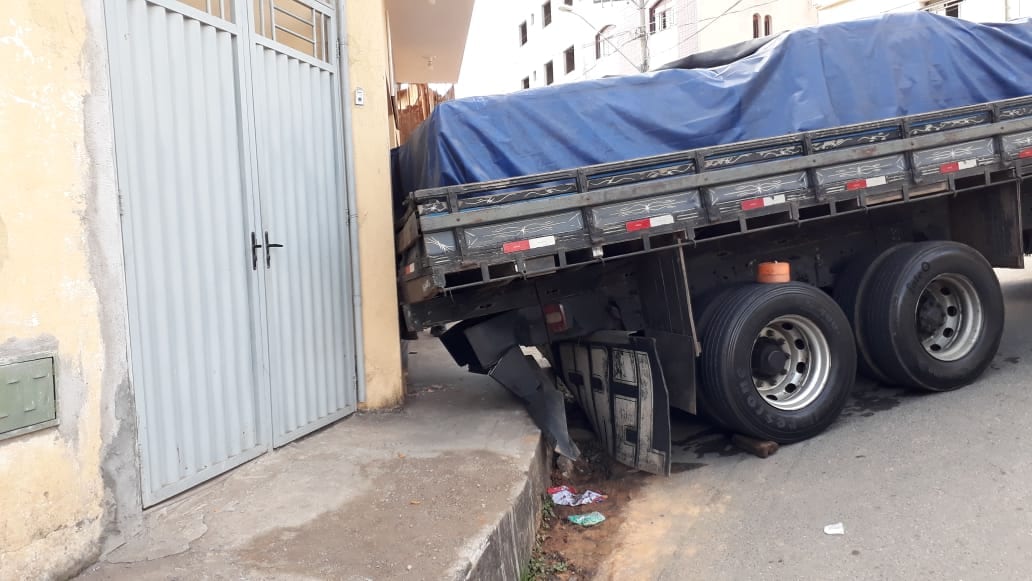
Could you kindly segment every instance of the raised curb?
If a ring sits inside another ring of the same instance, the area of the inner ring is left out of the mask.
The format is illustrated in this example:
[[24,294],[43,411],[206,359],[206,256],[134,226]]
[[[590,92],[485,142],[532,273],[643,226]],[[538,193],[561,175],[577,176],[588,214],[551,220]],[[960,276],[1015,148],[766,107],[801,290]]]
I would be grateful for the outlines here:
[[493,527],[484,544],[455,577],[456,581],[479,580],[519,581],[531,558],[541,520],[543,496],[548,488],[552,453],[541,437],[525,474],[523,486],[512,500],[512,505]]

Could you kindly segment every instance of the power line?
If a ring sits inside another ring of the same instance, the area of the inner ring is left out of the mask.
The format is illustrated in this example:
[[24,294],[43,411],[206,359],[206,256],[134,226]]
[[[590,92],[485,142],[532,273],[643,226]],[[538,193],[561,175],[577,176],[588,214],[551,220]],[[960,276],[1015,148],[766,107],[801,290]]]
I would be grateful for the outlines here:
[[[743,2],[745,0],[738,0],[719,15],[710,20],[707,24],[703,26],[687,37],[679,42],[677,46],[678,50],[686,44],[690,40],[696,37],[709,27],[724,17],[732,13],[731,11]],[[738,12],[750,10],[748,8]]]
[[[696,20],[696,25],[706,21],[707,24],[686,38],[681,40],[675,48],[680,49],[689,41],[700,34],[706,28],[710,26],[723,17],[749,11],[767,5],[776,3],[779,0],[768,0],[745,7],[738,10],[733,9],[746,0],[738,0],[722,13],[718,16]],[[620,44],[620,48],[638,40],[636,35]],[[675,27],[679,28],[688,26],[691,23],[675,23]],[[615,36],[624,34],[625,31],[621,31]],[[638,27],[632,27],[634,30]]]
[[[720,14],[714,17],[696,20],[696,24],[704,22],[707,23],[690,35],[679,42],[676,48],[680,50],[686,43],[702,33],[705,29],[714,24],[723,17],[748,11],[777,2],[779,0],[767,0],[736,10],[735,9],[746,0],[738,0],[726,9]],[[605,58],[600,59],[596,59],[591,65],[583,70],[580,74],[585,75],[600,65]],[[637,35],[630,35],[632,36],[617,46],[622,48],[638,40]],[[610,41],[615,40],[615,37],[622,36],[630,31],[621,31],[609,37]],[[628,0],[623,6],[632,5],[639,6],[634,0]],[[689,23],[674,24],[677,27],[688,26]],[[593,44],[585,44],[584,47],[587,48],[594,46]],[[641,33],[649,34],[647,30]],[[629,10],[623,14],[630,14]],[[954,0],[943,0],[946,1],[956,1]],[[638,27],[632,27],[633,30]]]
[[[696,25],[706,22],[703,26],[679,42],[676,47],[679,50],[689,42],[723,17],[748,11],[775,3],[779,0],[768,0],[735,10],[733,10],[746,0],[738,0],[718,16],[695,20]],[[916,10],[922,11],[932,11],[960,5],[964,0],[937,0],[929,1]],[[917,0],[913,0],[881,12],[882,15],[913,5]],[[598,59],[587,68],[581,74],[586,74],[598,66],[604,59]],[[634,42],[639,39],[634,35],[619,45],[621,48]],[[627,0],[624,5],[640,6],[635,0]],[[675,23],[675,27],[689,26],[690,23]],[[621,31],[614,36],[622,36],[625,31]],[[626,10],[623,15],[629,15],[632,11]],[[591,44],[586,44],[585,47],[591,47]]]
[[[772,4],[778,2],[778,0],[767,0],[767,1],[749,6],[736,11],[724,13],[727,15],[736,14],[749,11],[753,9]],[[706,18],[697,20],[697,24],[698,23],[715,20],[721,16],[716,17]]]

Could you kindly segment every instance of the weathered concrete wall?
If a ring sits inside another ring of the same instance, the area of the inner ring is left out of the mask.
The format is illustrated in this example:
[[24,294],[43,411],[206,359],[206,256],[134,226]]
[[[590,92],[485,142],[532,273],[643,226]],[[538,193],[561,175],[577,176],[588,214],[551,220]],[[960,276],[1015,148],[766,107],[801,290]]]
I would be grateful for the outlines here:
[[120,409],[104,405],[119,386],[125,386],[123,293],[120,286],[120,255],[103,42],[94,29],[103,22],[101,0],[5,0],[0,3],[0,176],[0,357],[6,361],[39,354],[55,355],[60,426],[0,442],[0,579],[59,578],[75,572],[101,552],[100,538],[114,513],[102,470],[103,458],[111,455],[104,434],[118,430]]
[[365,359],[366,397],[365,408],[393,407],[401,403],[404,394],[401,369],[394,245],[389,162],[390,135],[386,72],[389,58],[384,0],[351,0],[346,2],[347,34],[351,91],[360,88],[365,91],[365,106],[354,105],[354,94],[345,96],[345,105],[352,108],[352,138],[355,148],[355,177],[357,196],[358,229]]

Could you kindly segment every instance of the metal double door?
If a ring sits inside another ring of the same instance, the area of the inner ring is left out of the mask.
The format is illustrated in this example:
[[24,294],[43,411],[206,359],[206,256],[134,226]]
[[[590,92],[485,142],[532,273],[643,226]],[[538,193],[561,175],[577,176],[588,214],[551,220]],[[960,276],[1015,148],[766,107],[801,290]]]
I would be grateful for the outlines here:
[[137,410],[143,501],[147,507],[353,412],[356,395],[340,88],[335,7],[315,0],[108,0],[107,8],[118,171],[127,282],[131,375]]

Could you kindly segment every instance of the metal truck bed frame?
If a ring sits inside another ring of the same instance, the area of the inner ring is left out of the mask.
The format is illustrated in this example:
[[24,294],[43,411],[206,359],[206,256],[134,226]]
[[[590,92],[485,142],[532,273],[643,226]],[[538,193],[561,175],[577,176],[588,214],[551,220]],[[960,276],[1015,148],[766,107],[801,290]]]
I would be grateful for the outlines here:
[[872,206],[903,203],[1018,180],[1032,172],[1032,100],[1032,96],[891,119],[509,179],[418,191],[410,195],[398,231],[399,274],[403,303],[419,303],[448,292],[554,272],[558,270],[832,216],[865,211]]

